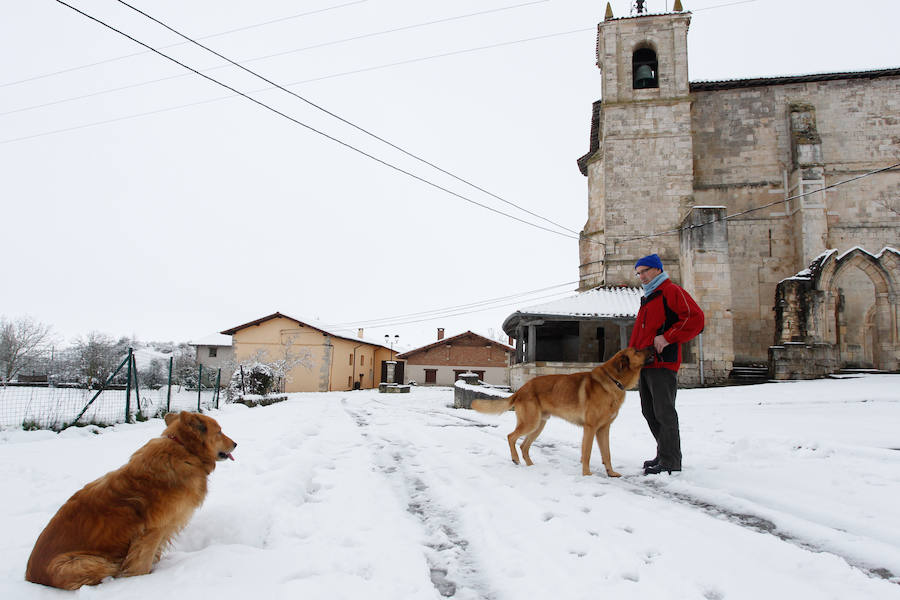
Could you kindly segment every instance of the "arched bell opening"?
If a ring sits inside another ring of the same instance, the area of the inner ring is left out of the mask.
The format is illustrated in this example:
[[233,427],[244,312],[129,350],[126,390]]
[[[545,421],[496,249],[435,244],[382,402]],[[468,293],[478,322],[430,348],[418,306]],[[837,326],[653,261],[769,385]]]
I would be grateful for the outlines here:
[[633,55],[632,65],[633,83],[633,89],[650,89],[659,87],[658,76],[658,62],[656,52],[650,48],[644,47],[636,50]]

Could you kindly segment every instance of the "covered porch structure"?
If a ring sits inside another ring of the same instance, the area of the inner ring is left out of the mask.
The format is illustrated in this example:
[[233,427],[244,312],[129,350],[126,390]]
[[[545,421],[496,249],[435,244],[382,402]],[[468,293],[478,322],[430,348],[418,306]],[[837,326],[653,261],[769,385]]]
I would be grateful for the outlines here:
[[589,370],[608,359],[619,350],[627,346],[633,324],[639,308],[642,291],[638,288],[611,286],[591,289],[566,298],[521,309],[510,315],[503,323],[504,332],[515,340],[515,351],[510,369],[510,385],[515,391],[533,377],[550,374],[565,374]]

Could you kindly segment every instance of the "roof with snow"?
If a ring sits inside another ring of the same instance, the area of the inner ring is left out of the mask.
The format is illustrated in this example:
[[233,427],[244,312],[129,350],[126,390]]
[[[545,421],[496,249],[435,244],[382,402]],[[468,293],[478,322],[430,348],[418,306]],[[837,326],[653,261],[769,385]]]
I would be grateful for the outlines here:
[[247,323],[222,331],[220,334],[230,336],[239,331],[246,328],[259,325],[267,321],[278,318],[283,318],[311,328],[333,337],[385,348],[389,348],[389,346],[379,342],[368,339],[353,336],[349,334],[338,333],[333,330],[328,330],[321,326],[314,321],[297,319],[279,312],[274,313]]
[[196,346],[207,346],[230,347],[232,346],[232,340],[231,336],[220,333],[213,333],[188,342],[189,345]]
[[602,319],[634,319],[640,307],[640,301],[643,294],[642,289],[622,286],[604,286],[585,291],[572,296],[549,302],[520,309],[508,317],[503,324],[503,329],[508,332],[523,316],[556,318],[565,317],[575,320]]

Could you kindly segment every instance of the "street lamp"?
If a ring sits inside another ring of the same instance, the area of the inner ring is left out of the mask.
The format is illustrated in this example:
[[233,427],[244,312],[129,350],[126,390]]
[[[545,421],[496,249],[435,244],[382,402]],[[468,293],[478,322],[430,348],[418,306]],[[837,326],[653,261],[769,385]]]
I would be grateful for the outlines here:
[[395,334],[391,340],[389,334],[385,334],[385,343],[388,344],[391,352],[391,360],[393,363],[393,345],[399,341],[399,335]]

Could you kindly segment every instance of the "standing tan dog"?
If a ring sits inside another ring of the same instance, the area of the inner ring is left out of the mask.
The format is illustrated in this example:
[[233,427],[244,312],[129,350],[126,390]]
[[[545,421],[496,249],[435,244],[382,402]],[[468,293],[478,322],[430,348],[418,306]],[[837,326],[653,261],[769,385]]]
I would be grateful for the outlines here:
[[236,443],[222,433],[221,427],[210,417],[188,412],[165,415],[166,428],[161,437],[151,440],[133,454],[127,464],[88,484],[69,499],[50,521],[39,537],[28,561],[25,577],[27,581],[70,590],[99,583],[106,577],[121,577],[147,574],[158,560],[168,543],[188,522],[194,511],[202,504],[207,492],[207,477],[215,468],[217,460],[231,459]]
[[583,427],[581,460],[583,476],[591,475],[590,462],[593,439],[596,438],[608,477],[620,477],[612,468],[609,447],[609,430],[625,398],[625,390],[636,386],[641,368],[653,359],[654,353],[652,347],[641,350],[627,348],[616,353],[612,358],[590,371],[565,375],[544,375],[530,380],[512,395],[504,399],[490,400],[481,399],[472,401],[472,408],[483,413],[499,414],[514,406],[517,418],[517,427],[507,436],[513,463],[520,464],[515,444],[519,437],[526,435],[521,447],[526,465],[533,465],[529,453],[530,446],[540,434],[550,416],[556,416]]

